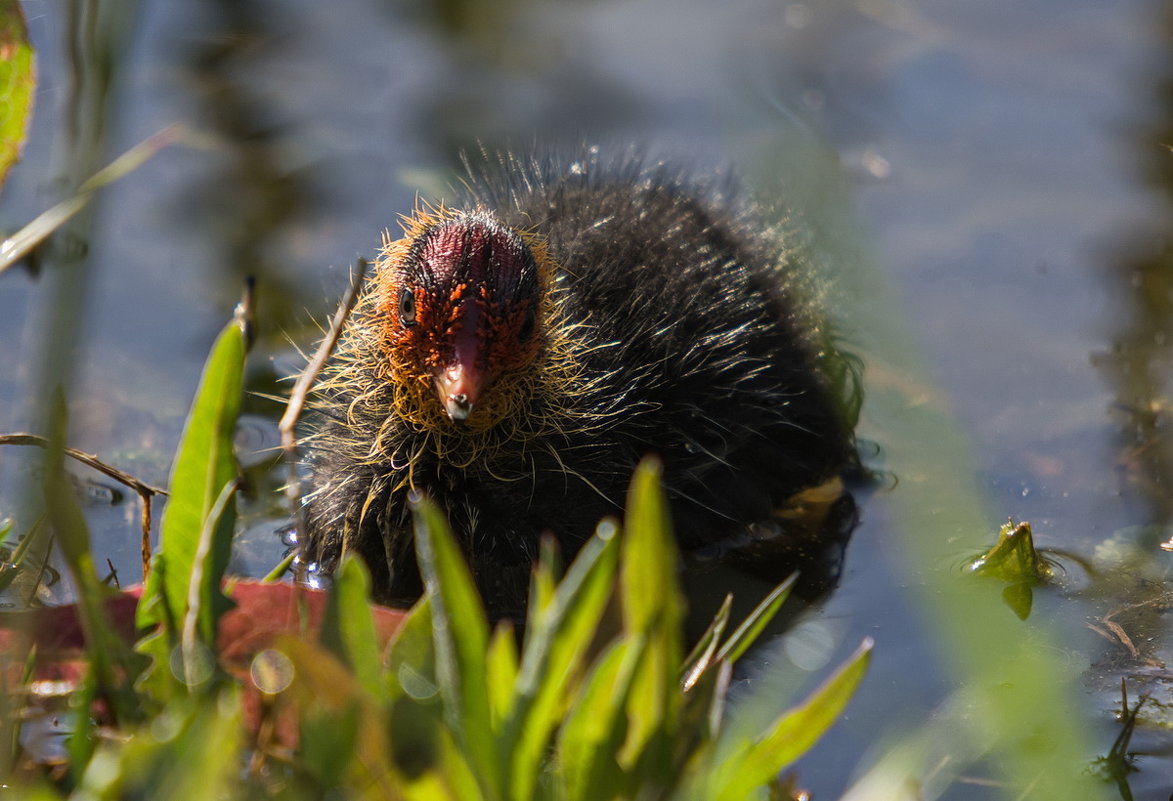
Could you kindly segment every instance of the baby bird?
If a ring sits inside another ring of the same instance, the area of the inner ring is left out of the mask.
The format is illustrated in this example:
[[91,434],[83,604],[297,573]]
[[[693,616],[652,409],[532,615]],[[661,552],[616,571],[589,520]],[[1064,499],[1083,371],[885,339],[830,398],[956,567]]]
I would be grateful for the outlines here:
[[796,288],[803,280],[786,247],[722,192],[696,183],[680,171],[630,158],[608,163],[591,150],[582,159],[559,162],[500,157],[486,172],[470,178],[462,206],[422,207],[404,221],[402,238],[386,237],[375,267],[317,392],[318,428],[310,438],[313,489],[305,498],[305,562],[327,575],[346,551],[360,554],[371,571],[377,599],[408,604],[421,594],[407,498],[416,490],[428,495],[444,509],[490,609],[505,616],[523,610],[529,572],[542,534],[552,534],[571,555],[590,536],[601,517],[620,513],[633,469],[649,453],[661,459],[676,538],[685,551],[716,548],[760,526],[786,526],[778,512],[795,493],[829,480],[855,459],[851,427],[825,373],[829,336],[814,324]]

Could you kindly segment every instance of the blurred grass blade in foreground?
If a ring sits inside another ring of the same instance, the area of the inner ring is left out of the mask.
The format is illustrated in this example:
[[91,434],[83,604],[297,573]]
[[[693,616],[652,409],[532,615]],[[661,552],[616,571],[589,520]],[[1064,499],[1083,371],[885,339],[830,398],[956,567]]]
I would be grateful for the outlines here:
[[186,136],[188,131],[187,126],[175,124],[153,135],[129,150],[81,184],[76,194],[45,211],[12,236],[0,243],[0,274],[18,261],[66,222],[85,208],[97,190],[128,175],[160,151]]

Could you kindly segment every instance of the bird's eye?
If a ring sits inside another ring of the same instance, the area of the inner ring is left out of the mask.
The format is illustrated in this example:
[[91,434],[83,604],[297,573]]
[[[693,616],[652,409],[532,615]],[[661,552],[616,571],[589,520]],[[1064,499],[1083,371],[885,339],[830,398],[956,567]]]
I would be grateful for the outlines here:
[[416,305],[415,296],[411,289],[406,287],[400,290],[399,301],[399,314],[402,324],[406,326],[413,326],[416,322]]
[[536,318],[535,311],[532,305],[527,310],[518,334],[519,341],[526,342],[533,336],[536,324]]

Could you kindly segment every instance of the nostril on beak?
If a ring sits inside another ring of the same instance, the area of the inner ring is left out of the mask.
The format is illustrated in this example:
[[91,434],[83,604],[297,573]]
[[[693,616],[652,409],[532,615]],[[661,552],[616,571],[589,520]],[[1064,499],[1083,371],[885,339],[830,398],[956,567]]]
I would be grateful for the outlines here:
[[462,422],[467,419],[471,412],[473,405],[466,394],[461,393],[449,396],[446,405],[446,409],[449,416],[453,421]]

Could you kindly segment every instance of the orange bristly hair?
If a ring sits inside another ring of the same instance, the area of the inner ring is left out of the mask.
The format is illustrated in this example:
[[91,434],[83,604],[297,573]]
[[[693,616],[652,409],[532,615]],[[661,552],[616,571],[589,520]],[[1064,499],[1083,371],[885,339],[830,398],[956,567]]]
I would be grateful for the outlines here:
[[[467,216],[469,212],[421,204],[412,216],[401,218],[402,237],[394,240],[385,232],[371,284],[355,308],[333,364],[320,387],[328,395],[332,388],[344,387],[353,400],[344,413],[357,434],[354,445],[366,448],[372,464],[386,458],[407,468],[396,488],[415,487],[411,467],[425,452],[460,470],[478,462],[488,464],[504,449],[520,450],[539,433],[587,429],[602,422],[587,415],[580,420],[572,408],[575,394],[584,389],[571,338],[583,327],[566,324],[560,311],[560,293],[555,280],[556,266],[543,239],[532,232],[515,230],[533,256],[538,269],[539,288],[535,332],[524,357],[506,359],[501,373],[462,426],[451,422],[436,393],[429,368],[439,361],[439,353],[416,351],[397,315],[403,275],[399,269],[416,241],[435,226]],[[362,432],[361,419],[382,419],[378,432]],[[494,325],[521,326],[521,319],[499,319]],[[420,320],[426,316],[424,307],[416,307]],[[358,438],[366,436],[366,445],[359,445]],[[543,403],[533,404],[530,400],[541,397]],[[417,304],[427,302],[417,293]]]

